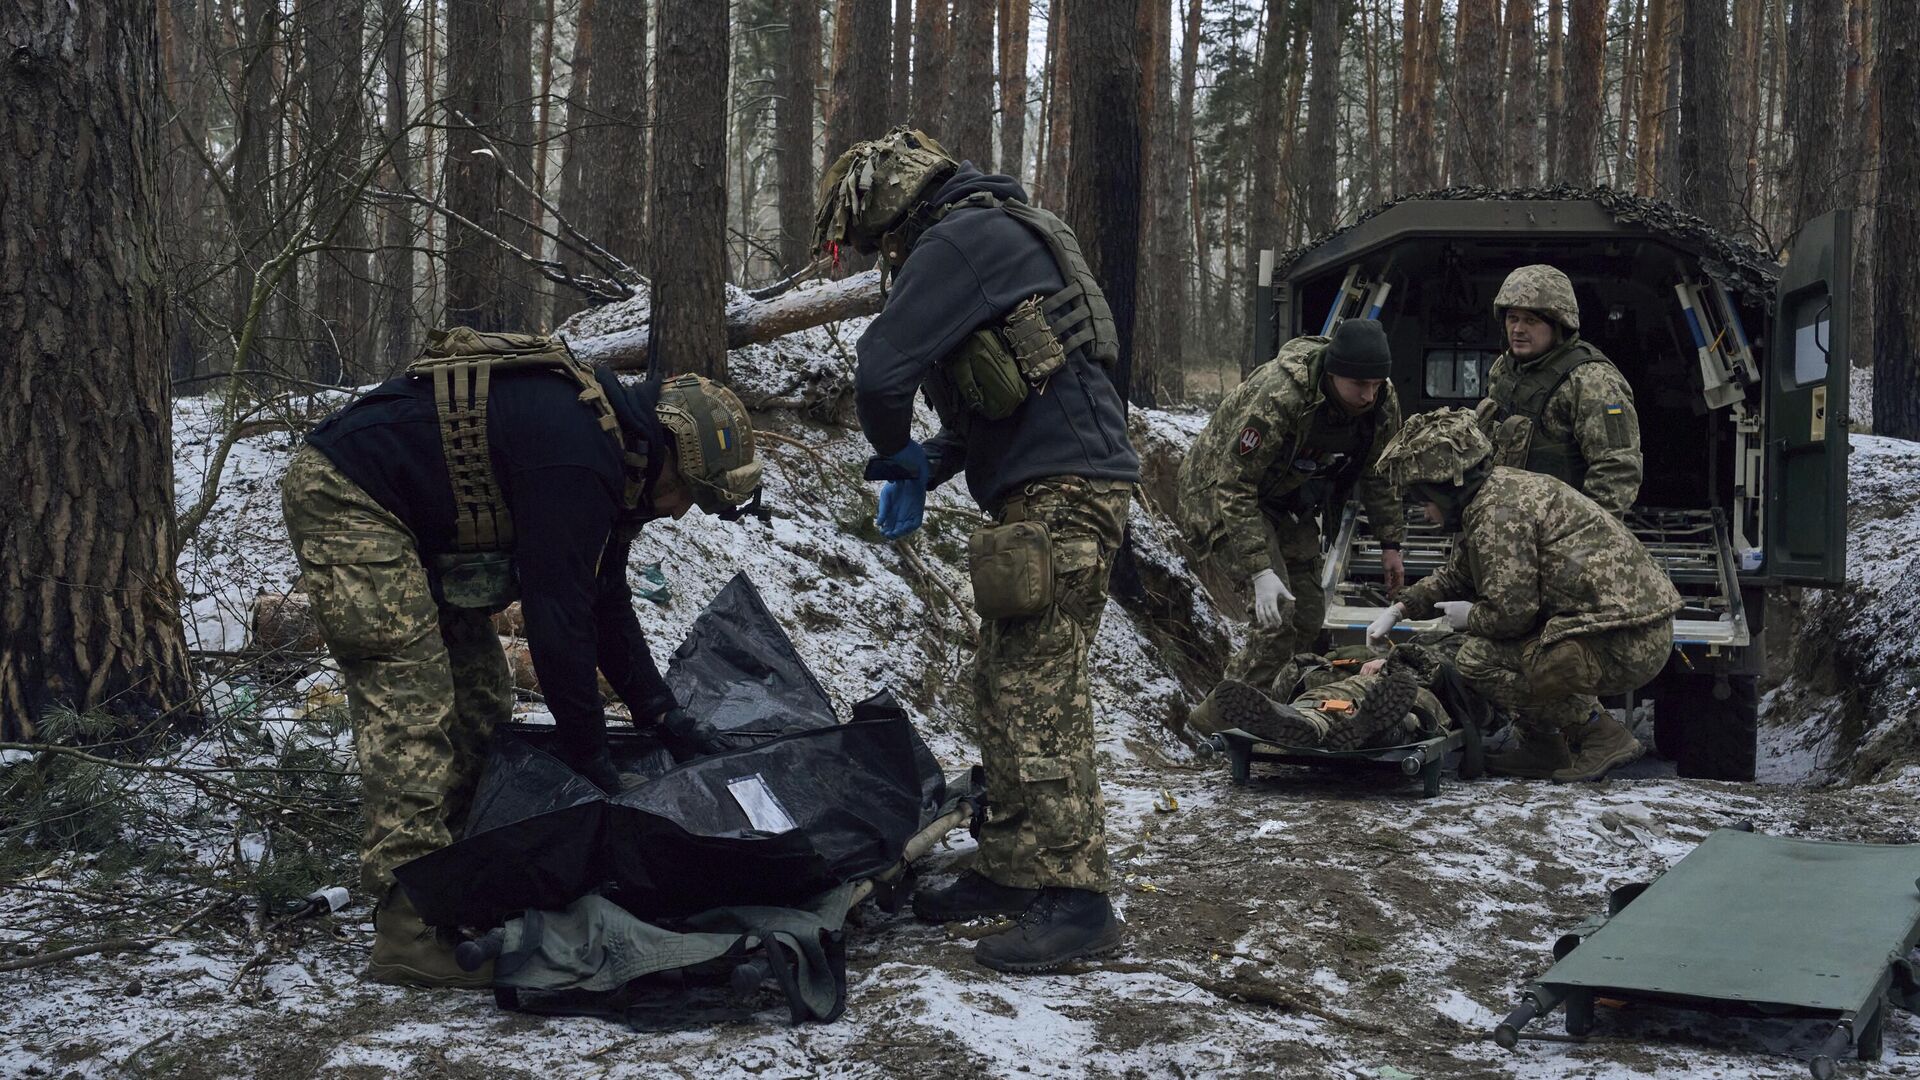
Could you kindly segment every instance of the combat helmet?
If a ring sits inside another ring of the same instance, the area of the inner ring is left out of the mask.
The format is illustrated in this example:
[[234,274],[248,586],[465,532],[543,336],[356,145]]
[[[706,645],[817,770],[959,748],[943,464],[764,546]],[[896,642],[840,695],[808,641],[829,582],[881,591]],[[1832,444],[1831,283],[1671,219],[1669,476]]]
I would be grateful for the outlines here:
[[1548,264],[1532,264],[1515,269],[1508,275],[1493,301],[1496,317],[1503,317],[1507,308],[1519,308],[1536,311],[1558,323],[1570,334],[1579,330],[1579,310],[1572,283],[1565,273]]
[[687,374],[668,379],[662,386],[655,415],[674,438],[680,474],[693,492],[695,504],[710,513],[727,516],[759,494],[762,465],[756,454],[754,433],[744,405],[731,391],[699,375]]
[[[899,228],[959,166],[938,142],[917,129],[897,125],[880,138],[855,143],[832,163],[822,181],[813,238],[815,250],[832,249],[843,243],[866,255],[882,249],[882,239]],[[904,261],[907,243],[885,252],[891,261]]]
[[1402,491],[1417,486],[1463,485],[1469,472],[1493,453],[1492,443],[1481,428],[1474,413],[1464,409],[1440,409],[1416,415],[1408,419],[1382,452],[1377,466]]

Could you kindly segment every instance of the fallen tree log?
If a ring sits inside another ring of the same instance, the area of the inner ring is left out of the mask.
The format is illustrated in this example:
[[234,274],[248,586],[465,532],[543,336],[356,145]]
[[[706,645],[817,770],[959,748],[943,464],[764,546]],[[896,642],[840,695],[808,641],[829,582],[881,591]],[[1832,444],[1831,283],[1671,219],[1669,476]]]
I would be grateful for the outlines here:
[[[741,294],[729,305],[726,315],[727,342],[730,349],[758,343],[823,324],[877,313],[883,306],[877,269],[817,287],[793,290],[760,302]],[[575,355],[590,362],[605,363],[617,370],[643,369],[647,367],[650,309],[642,308],[635,310],[641,321],[626,329],[578,337],[561,331]]]

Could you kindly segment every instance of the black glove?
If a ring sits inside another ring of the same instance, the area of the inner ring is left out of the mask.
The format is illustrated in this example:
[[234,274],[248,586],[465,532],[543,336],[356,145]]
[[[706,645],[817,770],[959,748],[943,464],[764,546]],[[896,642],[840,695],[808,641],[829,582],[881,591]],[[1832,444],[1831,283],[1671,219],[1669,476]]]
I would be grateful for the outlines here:
[[593,783],[608,795],[617,794],[621,788],[618,774],[609,755],[604,718],[597,718],[590,722],[562,725],[558,727],[554,755],[581,776]]
[[677,706],[663,711],[656,719],[661,740],[677,763],[724,752],[732,748],[722,733],[710,723],[696,718],[684,709]]

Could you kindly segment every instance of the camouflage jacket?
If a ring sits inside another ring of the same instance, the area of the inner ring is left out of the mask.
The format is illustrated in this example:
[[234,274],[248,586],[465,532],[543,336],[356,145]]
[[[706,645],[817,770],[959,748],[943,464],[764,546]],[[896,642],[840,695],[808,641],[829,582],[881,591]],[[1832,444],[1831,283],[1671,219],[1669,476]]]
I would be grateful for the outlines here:
[[1182,461],[1179,480],[1183,524],[1198,553],[1215,558],[1226,572],[1242,581],[1271,566],[1263,517],[1280,511],[1318,472],[1301,470],[1303,462],[1324,465],[1342,487],[1356,487],[1377,538],[1396,543],[1404,539],[1404,516],[1397,489],[1374,467],[1380,452],[1400,427],[1401,411],[1390,381],[1374,407],[1371,440],[1349,463],[1322,462],[1308,439],[1315,429],[1316,414],[1324,410],[1324,423],[1355,423],[1323,395],[1319,354],[1328,339],[1302,336],[1284,344],[1275,358],[1257,368],[1227,396]]
[[1473,600],[1467,633],[1486,638],[1509,641],[1539,634],[1544,645],[1569,636],[1646,625],[1668,617],[1683,605],[1678,592],[1636,537],[1597,504],[1557,479],[1508,467],[1495,467],[1462,512],[1462,529],[1449,560],[1440,570],[1406,588],[1399,598],[1410,618],[1430,618],[1438,600]]
[[[1531,443],[1536,450],[1553,443],[1579,455],[1570,475],[1561,475],[1616,518],[1622,518],[1637,496],[1644,472],[1637,413],[1631,387],[1618,369],[1592,344],[1576,337],[1537,358],[1524,362],[1505,352],[1494,363],[1488,375],[1488,400],[1505,412],[1515,407],[1515,392],[1523,381],[1571,348],[1582,347],[1596,358],[1573,369],[1548,399],[1532,434]],[[1518,467],[1541,468],[1527,462],[1525,454],[1511,452],[1498,433],[1488,425],[1502,463]]]

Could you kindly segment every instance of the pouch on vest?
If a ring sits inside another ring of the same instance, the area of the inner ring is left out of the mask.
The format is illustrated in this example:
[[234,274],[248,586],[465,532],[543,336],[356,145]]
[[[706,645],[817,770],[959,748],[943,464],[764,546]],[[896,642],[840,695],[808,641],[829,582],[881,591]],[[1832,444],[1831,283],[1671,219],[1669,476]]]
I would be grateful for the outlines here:
[[517,583],[512,572],[510,553],[505,552],[444,553],[432,557],[429,578],[436,601],[450,607],[481,610],[493,613],[504,609],[518,597]]
[[1053,558],[1051,537],[1042,523],[1021,520],[1007,525],[982,527],[974,531],[969,542],[969,567],[978,615],[987,620],[1027,617],[1043,613],[1053,602]]
[[1030,388],[1021,376],[1012,353],[996,327],[987,327],[970,334],[944,363],[943,367],[960,406],[989,420],[1000,420],[1010,416],[1027,397]]

